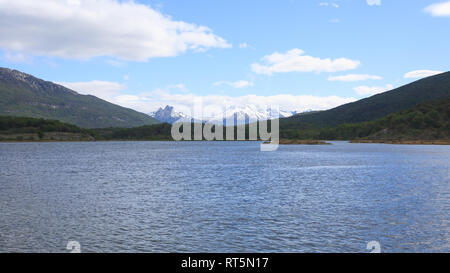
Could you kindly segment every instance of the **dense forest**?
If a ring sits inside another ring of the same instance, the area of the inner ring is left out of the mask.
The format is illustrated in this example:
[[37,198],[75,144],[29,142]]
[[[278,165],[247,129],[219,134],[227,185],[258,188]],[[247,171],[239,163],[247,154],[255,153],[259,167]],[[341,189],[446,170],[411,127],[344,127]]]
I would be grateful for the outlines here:
[[151,125],[132,128],[112,128],[92,129],[91,131],[97,140],[172,140],[171,135],[171,125],[166,123],[160,123],[162,124]]
[[[72,124],[65,123],[55,120],[50,120],[39,118],[4,116],[0,116],[0,140],[171,140],[171,124],[159,124],[139,127],[126,129],[122,128],[111,128],[89,129],[84,129]],[[44,137],[51,134],[51,137]],[[59,135],[54,134],[59,132]]]
[[27,140],[94,140],[93,132],[87,129],[83,129],[71,124],[65,123],[55,120],[50,120],[39,118],[20,117],[0,116],[0,140],[19,140],[17,141]]
[[0,130],[4,133],[10,132],[11,133],[27,133],[50,132],[60,132],[83,133],[89,133],[89,130],[80,128],[76,126],[71,124],[65,123],[55,120],[40,119],[34,118],[22,117],[0,116]]

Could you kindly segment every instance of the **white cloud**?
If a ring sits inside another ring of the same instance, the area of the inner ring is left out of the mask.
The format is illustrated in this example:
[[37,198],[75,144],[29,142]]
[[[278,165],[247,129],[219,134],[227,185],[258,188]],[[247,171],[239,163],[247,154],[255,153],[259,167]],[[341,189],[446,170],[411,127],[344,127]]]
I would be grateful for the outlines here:
[[240,45],[239,43],[239,48],[244,49],[248,47],[248,44],[246,43],[241,43]]
[[284,53],[279,53],[277,52],[266,56],[261,59],[263,64],[255,63],[251,66],[253,72],[260,74],[270,75],[274,73],[299,72],[334,72],[350,70],[358,67],[361,62],[344,58],[333,59],[325,59],[304,55],[304,51],[300,49],[293,49]]
[[254,86],[254,83],[248,81],[243,80],[234,82],[223,81],[215,82],[213,85],[215,86],[226,85],[230,86],[234,88],[241,88],[250,87]]
[[359,86],[354,88],[354,89],[358,95],[364,96],[365,95],[373,95],[383,93],[390,90],[394,89],[393,85],[389,84],[385,85],[387,86],[372,86],[374,87],[366,86]]
[[437,17],[441,17],[450,16],[450,1],[446,1],[448,2],[444,2],[432,4],[428,6],[423,10],[428,13],[429,13],[433,16]]
[[371,6],[380,6],[381,4],[381,0],[366,0],[367,4]]
[[348,74],[350,75],[335,76],[331,76],[327,79],[330,81],[334,81],[351,82],[359,81],[372,80],[380,80],[383,78],[382,77],[374,75],[362,74]]
[[444,73],[443,71],[425,70],[417,70],[409,72],[404,75],[404,78],[423,78],[428,77],[439,74]]
[[168,85],[166,89],[168,90],[172,90],[179,91],[184,93],[189,92],[189,91],[184,84],[174,84],[172,85]]
[[331,2],[322,2],[318,4],[320,5],[318,6],[326,7],[330,7],[339,8],[339,5],[337,3]]
[[33,58],[24,54],[20,53],[18,53],[6,52],[4,55],[4,59],[9,62],[16,63],[25,63],[29,64],[32,63],[33,59]]
[[92,95],[108,101],[114,101],[115,97],[120,95],[120,91],[124,90],[126,87],[126,85],[119,83],[115,82],[101,81],[97,81],[81,82],[56,82],[59,84],[77,92],[84,95]]
[[225,48],[232,47],[224,39],[216,35],[207,27],[175,20],[145,5],[136,3],[132,1],[102,0],[98,1],[88,0],[42,0],[38,1],[20,0],[0,0],[0,48],[11,51],[47,56],[53,56],[74,59],[87,59],[99,56],[108,56],[122,60],[145,61],[154,57],[166,57],[179,55],[189,50],[198,51],[214,48]]
[[127,64],[126,62],[112,59],[109,59],[105,61],[106,64],[107,62],[107,64],[117,68],[122,68],[126,66]]

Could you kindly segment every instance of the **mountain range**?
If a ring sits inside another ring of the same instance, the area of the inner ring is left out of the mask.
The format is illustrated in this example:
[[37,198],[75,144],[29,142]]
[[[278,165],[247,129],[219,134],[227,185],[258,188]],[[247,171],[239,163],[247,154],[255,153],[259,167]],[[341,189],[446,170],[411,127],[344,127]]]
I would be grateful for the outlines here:
[[4,68],[0,68],[0,115],[9,116],[20,116],[38,118],[52,119],[73,124],[83,128],[96,128],[119,127],[124,128],[155,124],[160,122],[145,114],[113,104],[90,95],[82,95],[72,90],[57,84],[39,79],[31,75],[15,70]]
[[293,112],[257,107],[256,105],[236,106],[227,107],[225,110],[225,114],[219,114],[208,116],[210,117],[194,118],[189,115],[175,110],[173,106],[168,105],[164,108],[159,108],[157,111],[150,113],[150,116],[160,121],[172,124],[176,122],[197,122],[219,124],[226,124],[226,120],[234,120],[237,125],[248,123],[249,121],[264,120],[268,120],[276,118],[285,118],[297,114],[297,112]]
[[[280,130],[283,138],[318,138],[323,137],[341,139],[394,137],[415,139],[419,137],[439,139],[450,135],[447,120],[449,115],[448,102],[450,95],[450,72],[440,74],[422,79],[390,91],[324,111],[301,113],[295,113],[262,108],[251,105],[244,107],[230,107],[226,109],[228,119],[240,117],[246,122],[250,120],[265,120],[280,116]],[[51,119],[76,125],[81,128],[101,128],[93,134],[103,135],[113,139],[135,139],[138,135],[140,139],[170,139],[170,124],[178,120],[224,124],[224,118],[219,115],[197,120],[184,113],[178,112],[170,105],[155,111],[151,116],[109,103],[93,96],[79,94],[60,85],[45,81],[15,70],[0,68],[0,115],[9,116]],[[17,122],[20,126],[28,124],[28,120]],[[7,129],[10,121],[6,120],[4,127]],[[45,129],[36,129],[35,132],[49,131]],[[132,127],[132,129],[117,129]]]

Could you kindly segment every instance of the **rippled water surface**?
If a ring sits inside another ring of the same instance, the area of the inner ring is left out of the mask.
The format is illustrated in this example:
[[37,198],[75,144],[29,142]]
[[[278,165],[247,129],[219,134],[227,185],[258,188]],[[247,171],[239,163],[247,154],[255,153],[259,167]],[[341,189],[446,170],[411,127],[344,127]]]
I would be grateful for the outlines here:
[[80,241],[83,252],[367,252],[366,246],[369,241],[379,241],[384,252],[450,252],[450,211],[449,146],[410,146],[371,144],[351,144],[340,142],[324,146],[281,146],[277,152],[259,152],[259,143],[241,142],[97,142],[93,143],[0,143],[0,252],[67,252],[66,247],[68,240]]

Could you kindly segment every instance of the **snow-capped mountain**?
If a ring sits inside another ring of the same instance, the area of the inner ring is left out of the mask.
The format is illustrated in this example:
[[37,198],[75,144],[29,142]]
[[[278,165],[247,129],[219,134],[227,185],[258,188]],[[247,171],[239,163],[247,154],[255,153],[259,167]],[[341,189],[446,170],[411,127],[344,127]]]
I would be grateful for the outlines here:
[[189,119],[189,116],[184,114],[183,113],[174,111],[174,107],[167,105],[164,109],[160,108],[156,111],[149,114],[152,117],[162,122],[164,122],[172,124],[176,122],[181,119]]
[[190,116],[184,113],[178,112],[174,110],[174,107],[168,105],[163,110],[163,107],[149,115],[162,122],[166,122],[172,124],[178,121],[189,121],[193,120],[196,122],[202,121],[202,122],[218,124],[225,124],[225,120],[234,120],[236,124],[242,124],[259,120],[267,120],[277,118],[285,118],[297,114],[297,112],[282,111],[278,111],[274,109],[258,107],[254,105],[238,106],[227,107],[224,112],[224,114],[217,114],[209,116],[205,116],[201,118],[197,117],[194,119]]
[[225,116],[221,115],[217,115],[206,119],[206,122],[218,124],[225,123],[226,120],[234,120],[235,124],[245,124],[250,122],[274,119],[275,118],[282,118],[289,117],[297,113],[296,112],[280,111],[274,110],[276,109],[258,107],[254,105],[247,105],[245,106],[235,106],[226,108],[225,112]]

